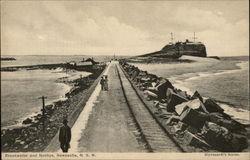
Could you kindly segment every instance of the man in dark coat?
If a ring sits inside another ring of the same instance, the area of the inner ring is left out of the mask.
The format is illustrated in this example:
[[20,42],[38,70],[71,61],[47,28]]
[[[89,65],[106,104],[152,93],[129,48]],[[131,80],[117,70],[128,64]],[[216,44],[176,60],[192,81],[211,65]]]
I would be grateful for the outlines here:
[[101,86],[101,90],[102,90],[106,89],[104,87],[105,80],[103,76],[102,75],[100,82]]
[[63,123],[64,124],[60,129],[59,136],[60,146],[63,152],[68,152],[69,147],[70,148],[71,132],[71,128],[67,125],[68,121],[65,119],[64,118]]

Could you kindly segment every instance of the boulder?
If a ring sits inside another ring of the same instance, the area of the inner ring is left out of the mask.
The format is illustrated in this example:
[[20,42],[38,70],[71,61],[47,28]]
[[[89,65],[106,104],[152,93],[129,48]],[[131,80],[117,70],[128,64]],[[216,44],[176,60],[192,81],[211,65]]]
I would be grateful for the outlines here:
[[202,135],[206,141],[208,143],[216,149],[220,151],[227,152],[237,152],[241,151],[248,146],[246,137],[242,136],[237,136],[233,134],[227,129],[224,127],[223,127],[211,122],[207,122],[204,126],[202,130]]
[[198,129],[192,126],[189,126],[185,129],[188,131],[194,134],[196,134],[200,131]]
[[208,115],[202,112],[199,112],[193,109],[188,107],[188,108],[184,110],[180,116],[180,120],[185,123],[199,129],[202,128],[205,123],[208,119]]
[[192,100],[187,103],[187,107],[194,109],[194,110],[206,113],[209,113],[206,109],[202,102],[202,101],[199,100],[201,99],[194,99]]
[[172,84],[166,79],[164,79],[163,82],[159,83],[156,87],[158,92],[158,95],[159,99],[163,99],[166,98],[166,93],[168,89],[168,88],[173,89],[174,88]]
[[230,118],[225,118],[223,114],[216,112],[214,112],[209,114],[209,121],[224,127],[231,131],[235,132],[239,130],[244,130],[245,128],[246,127],[242,124],[238,122],[237,121]]
[[204,99],[203,102],[206,109],[209,113],[215,112],[219,112],[220,113],[224,112],[224,109],[223,109],[213,100],[209,98],[208,99]]
[[180,120],[181,119],[177,116],[174,116],[174,115],[170,117],[166,122],[167,125],[172,125],[177,124]]
[[32,119],[28,118],[26,119],[21,123],[25,124],[29,124],[32,123]]
[[24,146],[23,149],[26,149],[30,146],[28,144]]
[[203,102],[203,98],[202,97],[199,93],[198,91],[194,91],[196,92],[192,95],[191,99],[197,99],[195,98],[201,99],[199,100]]
[[145,90],[144,93],[145,96],[146,94],[147,98],[152,99],[158,99],[158,95],[155,93],[151,91],[147,90]]
[[168,105],[167,106],[167,111],[170,112],[174,112],[175,110],[175,106],[184,102],[187,102],[188,100],[186,98],[182,97],[174,92],[173,89],[169,88],[167,90],[166,96]]
[[131,78],[133,80],[138,76],[139,72],[139,70],[135,70],[132,75]]
[[192,146],[200,147],[204,147],[209,148],[212,147],[202,139],[192,133],[188,131],[185,131],[184,134],[184,140],[185,144]]
[[175,106],[175,111],[178,115],[182,115],[180,114],[186,109],[187,105],[188,102],[184,102]]
[[[241,135],[232,134],[234,135],[234,141],[238,140],[237,141],[239,142],[234,143],[233,148],[234,146],[234,150],[242,151],[243,150],[247,148],[248,148],[248,140],[245,136]],[[237,144],[235,143],[239,144],[239,146],[234,145]]]
[[154,107],[158,108],[159,107],[159,103],[161,102],[157,101],[154,101],[153,103]]
[[182,97],[183,97],[189,100],[190,99],[191,99],[190,95],[188,95],[186,91],[183,91],[179,89],[175,89],[175,92]]
[[177,127],[180,128],[181,131],[185,131],[183,130],[187,129],[188,125],[180,121],[177,123]]

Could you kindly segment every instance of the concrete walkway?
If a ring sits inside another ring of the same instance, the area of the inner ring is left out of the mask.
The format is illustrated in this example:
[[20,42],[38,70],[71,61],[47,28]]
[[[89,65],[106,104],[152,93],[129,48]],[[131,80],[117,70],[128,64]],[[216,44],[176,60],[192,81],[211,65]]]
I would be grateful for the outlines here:
[[121,85],[119,79],[115,65],[117,65],[117,62],[111,62],[109,70],[107,74],[109,81],[108,80],[109,87],[109,91],[101,91],[96,103],[92,109],[92,113],[91,113],[86,127],[79,142],[79,146],[78,151],[83,152],[142,152],[142,150],[138,143],[134,134],[131,132],[136,129],[129,125],[130,121],[130,114],[121,89]]
[[130,114],[126,103],[124,97],[121,87],[120,81],[118,76],[116,68],[117,62],[111,62],[109,70],[107,74],[109,81],[109,91],[101,91],[97,99],[96,103],[92,109],[87,125],[85,129],[82,133],[82,136],[79,142],[78,151],[83,152],[142,152],[143,150],[139,145],[134,134],[131,132],[135,131],[135,128],[131,127],[130,121]]

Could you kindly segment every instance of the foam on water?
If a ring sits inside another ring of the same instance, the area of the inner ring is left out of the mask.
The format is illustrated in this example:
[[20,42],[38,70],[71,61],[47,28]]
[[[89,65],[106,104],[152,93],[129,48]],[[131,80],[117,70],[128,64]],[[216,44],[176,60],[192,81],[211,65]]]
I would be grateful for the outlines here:
[[[239,69],[231,70],[220,70],[217,72],[201,72],[197,73],[197,75],[193,77],[191,77],[187,79],[185,79],[185,81],[189,81],[194,80],[201,78],[213,76],[216,76],[225,74],[229,74],[244,70],[248,69],[247,66],[248,66],[248,62],[242,62],[235,64],[239,67],[240,67]],[[180,75],[183,76],[187,76],[191,73],[186,73],[188,74]],[[176,76],[178,77],[174,77],[177,78],[181,76]]]
[[[177,88],[187,92],[189,95],[193,95],[195,91],[196,90],[192,90],[184,85],[182,84],[186,81],[189,81],[201,78],[212,76],[216,76],[225,74],[229,74],[237,72],[248,69],[248,63],[250,62],[242,62],[235,64],[240,67],[239,69],[231,70],[222,70],[218,72],[214,73],[208,72],[199,72],[197,76],[188,78],[188,79],[183,80],[182,76],[183,77],[189,76],[193,73],[188,73],[184,75],[174,76],[168,79],[173,83],[173,85]],[[224,112],[230,115],[235,119],[244,124],[250,124],[250,116],[249,118],[250,112],[247,110],[243,109],[239,107],[233,107],[227,104],[222,103],[218,103],[224,110]]]
[[244,124],[250,124],[250,118],[249,120],[250,116],[249,118],[250,112],[247,110],[246,110],[239,108],[235,107],[237,108],[234,108],[226,104],[221,103],[217,103],[224,109],[224,112],[231,116],[238,121]]
[[[80,114],[77,120],[73,126],[71,130],[72,130],[72,136],[73,134],[71,141],[71,146],[70,151],[73,152],[78,152],[78,148],[79,142],[86,127],[88,122],[89,116],[91,113],[92,109],[94,105],[97,100],[97,98],[99,95],[101,90],[101,86],[99,82],[88,100],[83,110]],[[104,72],[104,75],[107,74],[110,67],[110,63]],[[58,151],[59,152],[61,152],[60,148]]]

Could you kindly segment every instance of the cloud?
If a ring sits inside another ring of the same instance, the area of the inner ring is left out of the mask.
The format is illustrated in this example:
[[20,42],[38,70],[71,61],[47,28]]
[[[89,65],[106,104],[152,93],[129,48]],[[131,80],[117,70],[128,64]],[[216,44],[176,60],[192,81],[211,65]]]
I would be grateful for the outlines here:
[[[26,1],[24,2],[4,2],[2,6],[2,34],[1,39],[2,43],[1,54],[115,54],[125,54],[132,55],[152,52],[160,49],[170,41],[170,32],[174,33],[176,41],[184,41],[186,38],[191,39],[194,31],[198,37],[198,40],[204,42],[207,47],[208,55],[217,55],[221,56],[228,55],[248,54],[249,47],[248,42],[248,15],[244,18],[233,20],[228,16],[230,8],[213,9],[214,7],[205,7],[173,2],[143,2],[139,1],[133,2],[90,2],[86,1],[80,2],[75,1],[71,2],[45,1],[33,2]],[[234,9],[234,15],[237,11],[243,17],[240,11]]]

